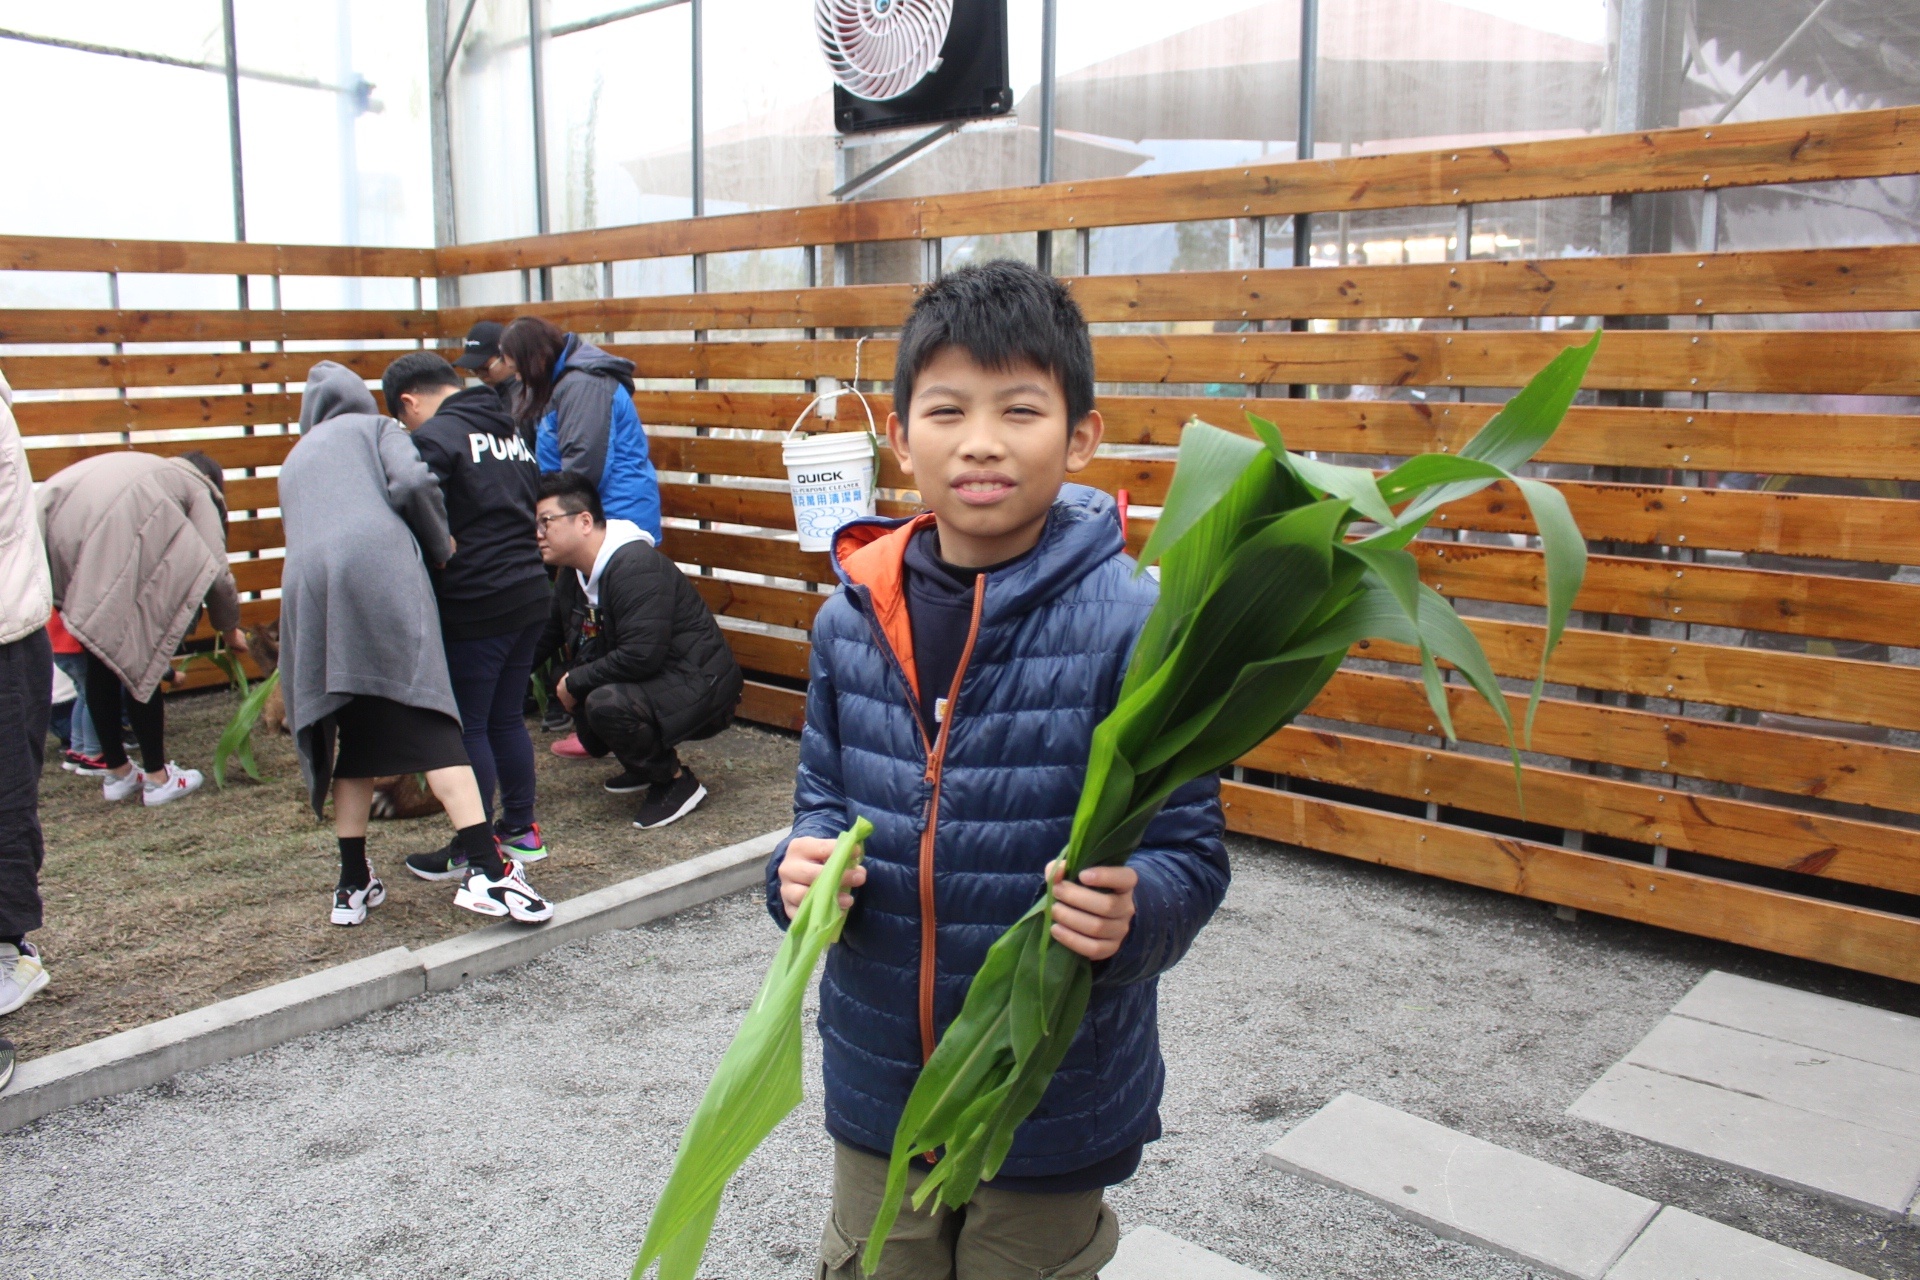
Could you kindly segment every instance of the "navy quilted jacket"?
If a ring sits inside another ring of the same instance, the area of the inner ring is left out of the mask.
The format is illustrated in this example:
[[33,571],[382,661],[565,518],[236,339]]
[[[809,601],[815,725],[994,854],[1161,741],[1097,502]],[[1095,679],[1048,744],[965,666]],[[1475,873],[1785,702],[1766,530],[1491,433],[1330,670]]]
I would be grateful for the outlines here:
[[[836,534],[835,558],[844,586],[816,617],[793,835],[832,838],[862,814],[876,825],[864,854],[868,872],[839,943],[828,952],[821,988],[827,1126],[840,1141],[884,1153],[932,1041],[956,1015],[988,948],[1041,894],[1043,868],[1066,844],[1095,724],[1114,706],[1128,656],[1156,596],[1154,581],[1134,575],[1111,499],[1096,490],[1068,484],[1055,504],[1035,555],[980,580],[977,633],[944,724],[945,743],[927,744],[918,720],[903,565],[907,540],[925,521],[858,520]],[[1120,952],[1096,968],[1089,1014],[1046,1095],[1018,1132],[1001,1174],[1025,1178],[1077,1171],[1139,1142],[1154,1132],[1164,1075],[1156,1021],[1157,975],[1178,961],[1223,897],[1229,878],[1217,781],[1203,778],[1176,793],[1130,862],[1140,875],[1135,921]],[[784,843],[767,866],[768,909],[784,928],[776,875]]]

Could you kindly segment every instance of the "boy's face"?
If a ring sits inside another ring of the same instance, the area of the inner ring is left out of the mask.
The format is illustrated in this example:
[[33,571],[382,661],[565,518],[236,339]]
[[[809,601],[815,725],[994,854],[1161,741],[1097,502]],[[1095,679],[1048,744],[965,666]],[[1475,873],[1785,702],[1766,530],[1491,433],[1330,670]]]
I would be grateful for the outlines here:
[[938,352],[919,372],[905,423],[897,410],[888,419],[888,439],[903,471],[913,478],[924,502],[937,518],[941,557],[956,566],[984,567],[1017,557],[1037,544],[1049,509],[1067,476],[1084,469],[1094,456],[1104,428],[1098,411],[1076,425],[1069,425],[1064,392],[1054,375],[1026,363],[1000,372],[983,368],[963,349],[948,347]]

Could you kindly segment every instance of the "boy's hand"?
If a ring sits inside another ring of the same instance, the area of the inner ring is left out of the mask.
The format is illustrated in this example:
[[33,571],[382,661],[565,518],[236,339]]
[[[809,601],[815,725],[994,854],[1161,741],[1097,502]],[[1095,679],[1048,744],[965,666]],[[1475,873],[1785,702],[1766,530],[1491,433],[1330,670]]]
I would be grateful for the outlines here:
[[1061,879],[1065,863],[1057,859],[1046,866],[1046,880],[1054,888],[1052,939],[1091,961],[1103,961],[1117,953],[1129,931],[1135,910],[1133,894],[1138,882],[1138,872],[1126,866],[1091,867],[1082,872],[1077,883]]
[[[819,876],[836,843],[834,839],[797,837],[790,841],[778,870],[782,902],[789,920],[795,916],[808,889]],[[842,910],[850,910],[853,904],[852,890],[863,884],[867,873],[863,864],[856,862],[843,876],[839,904]]]

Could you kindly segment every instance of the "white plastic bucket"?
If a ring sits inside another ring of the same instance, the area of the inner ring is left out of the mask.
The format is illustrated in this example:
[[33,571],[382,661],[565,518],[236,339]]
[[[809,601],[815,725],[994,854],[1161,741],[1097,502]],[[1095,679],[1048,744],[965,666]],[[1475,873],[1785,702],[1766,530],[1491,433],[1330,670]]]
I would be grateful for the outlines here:
[[788,472],[800,550],[814,552],[828,551],[834,530],[850,520],[874,514],[875,439],[865,430],[788,437],[783,444],[783,460]]

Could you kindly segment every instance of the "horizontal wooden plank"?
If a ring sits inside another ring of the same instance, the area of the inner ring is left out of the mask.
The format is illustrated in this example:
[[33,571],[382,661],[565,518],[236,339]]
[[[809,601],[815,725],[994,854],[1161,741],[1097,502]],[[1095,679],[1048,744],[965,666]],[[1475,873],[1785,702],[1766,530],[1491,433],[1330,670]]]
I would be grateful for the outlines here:
[[792,690],[747,679],[744,683],[742,696],[735,713],[737,719],[797,732],[805,727],[805,695]]
[[229,477],[225,483],[225,492],[229,511],[234,513],[265,508],[277,508],[279,504],[277,477],[255,478]]
[[1244,767],[1474,812],[1519,819],[1751,864],[1920,894],[1920,833],[1894,826],[1857,821],[1589,775],[1527,766],[1518,790],[1510,764],[1461,753],[1291,725],[1236,762]]
[[726,627],[723,632],[737,662],[746,671],[774,674],[791,678],[806,679],[808,675],[808,645],[804,641],[731,627]]
[[[1920,416],[1836,413],[1825,414],[1575,406],[1537,457],[1544,462],[1879,479],[1920,479]],[[1278,423],[1290,447],[1364,455],[1402,456],[1462,447],[1499,407],[1494,405],[1365,400],[1107,395],[1099,398],[1109,444],[1177,445],[1182,426],[1195,415],[1221,428],[1248,433],[1243,415],[1255,412]],[[811,398],[801,394],[733,391],[642,391],[634,397],[644,421],[655,424],[787,431]],[[892,407],[890,396],[868,396],[881,422]],[[865,419],[848,396],[841,424]]]
[[[1559,699],[1542,699],[1529,748],[1540,753],[1896,810],[1920,810],[1920,750],[1746,726]],[[1346,669],[1336,673],[1306,715],[1421,734],[1438,732],[1419,679]],[[1505,747],[1507,734],[1492,708],[1464,685],[1448,686],[1449,707],[1460,740]],[[1516,727],[1524,723],[1526,698],[1508,694],[1507,701]]]
[[[1881,246],[1710,254],[1649,254],[1586,258],[1475,260],[1460,263],[1360,264],[1312,270],[1201,271],[1063,278],[1090,323],[1426,317],[1451,318],[1536,316],[1782,314],[1920,310],[1920,245]],[[775,328],[898,327],[924,284],[878,284],[560,301],[519,305],[511,313],[539,315],[566,329],[598,333]],[[470,307],[439,311],[440,333],[461,336],[474,321],[506,315],[501,307]]]
[[1910,981],[1920,980],[1920,920],[1472,830],[1259,787],[1228,783],[1221,788],[1229,829],[1281,842],[1706,937]]
[[[1574,628],[1566,629],[1548,667],[1550,682],[1652,697],[1893,728],[1920,729],[1920,667]],[[1495,671],[1501,676],[1530,679],[1537,673],[1546,628],[1534,624],[1470,617],[1465,620],[1480,641]],[[1358,645],[1354,655],[1410,664],[1419,660],[1412,647],[1376,640]]]
[[[1807,636],[1829,637],[1911,647],[1920,644],[1920,584],[1609,556],[1589,556],[1585,580],[1574,607],[1590,611]],[[1538,551],[1422,540],[1410,547],[1420,562],[1422,579],[1447,596],[1528,604],[1544,604],[1544,565]]]
[[272,352],[7,357],[1,366],[15,390],[228,385],[303,383],[309,370],[318,362],[332,360],[374,380],[405,350],[391,349],[370,351]]
[[796,541],[673,526],[664,527],[660,550],[678,563],[700,565],[811,582],[838,583],[825,553],[800,552]]
[[[1097,378],[1102,382],[1263,385],[1290,384],[1518,388],[1562,350],[1591,338],[1586,331],[1471,331],[1450,333],[1436,330],[1407,333],[1277,333],[1101,336],[1094,339]],[[1920,330],[1612,330],[1602,343],[1583,385],[1590,389],[1907,396],[1920,393]],[[608,349],[636,363],[636,377],[651,378],[796,379],[820,376],[852,378],[856,344],[853,340],[616,344]],[[890,379],[896,343],[878,339],[864,343],[862,377]]]
[[29,270],[231,275],[366,276],[432,277],[439,274],[437,252],[431,248],[379,248],[321,245],[281,245],[245,242],[196,242],[0,235],[0,270]]
[[[1920,729],[1920,668],[1899,665],[1574,628],[1566,630],[1548,670],[1552,683],[1898,729]],[[694,580],[715,612],[805,630],[827,594],[699,577]],[[1546,629],[1535,624],[1469,617],[1466,622],[1480,640],[1497,674],[1530,680],[1536,672]],[[698,519],[711,509],[698,502],[697,486],[667,484],[662,489],[667,515]],[[1418,661],[1413,649],[1377,639],[1355,646],[1354,657],[1411,664]],[[757,495],[743,522],[774,527],[780,509]],[[783,494],[769,495],[783,505]]]
[[263,394],[203,396],[182,395],[105,397],[87,399],[22,401],[12,406],[19,428],[24,437],[188,429],[208,427],[298,423],[301,395],[268,392]]
[[444,247],[437,258],[443,275],[756,249],[1290,214],[1702,189],[1882,176],[1915,172],[1920,110],[1903,107],[1752,122],[1336,159],[1322,159],[887,200],[856,201]]
[[718,615],[744,619],[801,630],[809,629],[818,610],[830,596],[826,592],[803,591],[734,581],[712,576],[695,575],[689,579],[711,610]]
[[[1892,499],[1566,481],[1556,481],[1585,535],[1594,540],[1901,564],[1920,556],[1920,502]],[[654,435],[653,456],[660,470],[785,479],[779,443]],[[1435,527],[1530,534],[1537,532],[1525,505],[1502,483],[1441,509]],[[1173,461],[1101,456],[1073,479],[1112,492],[1126,488],[1134,504],[1153,505],[1163,500],[1172,475]],[[913,488],[913,482],[883,449],[878,481],[883,488]],[[727,498],[710,494],[702,498],[710,507],[689,517],[775,525],[717,513]],[[793,527],[786,518],[777,527]]]
[[264,518],[246,519],[229,519],[227,526],[227,545],[229,552],[255,552],[282,548],[285,544],[284,529],[280,518]]
[[129,342],[183,342],[431,339],[441,332],[441,322],[432,310],[120,310],[0,308],[0,343],[35,344]]
[[[196,451],[205,452],[224,468],[233,469],[279,465],[298,439],[297,435],[268,435],[229,437],[209,440],[143,441],[131,446],[139,451],[174,456]],[[83,446],[38,447],[25,450],[33,479],[46,480],[62,469],[85,458],[130,447],[122,444],[99,444]]]
[[235,561],[231,566],[237,589],[243,592],[259,592],[279,588],[285,559],[277,556]]

